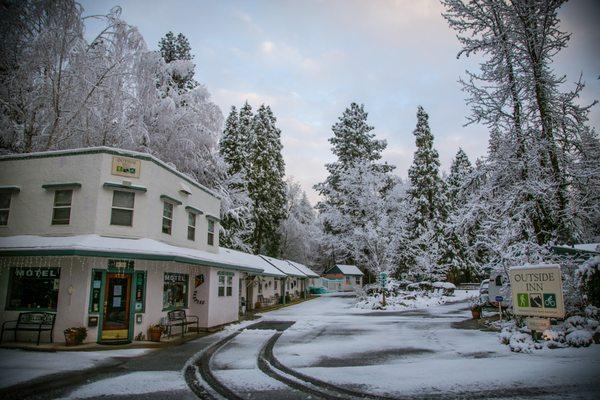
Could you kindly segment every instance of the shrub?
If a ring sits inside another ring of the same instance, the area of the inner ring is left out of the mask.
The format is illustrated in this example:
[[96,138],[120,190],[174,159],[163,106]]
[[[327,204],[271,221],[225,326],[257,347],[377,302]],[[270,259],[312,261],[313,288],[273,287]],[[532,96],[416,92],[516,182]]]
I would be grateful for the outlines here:
[[582,329],[578,329],[573,331],[566,336],[566,340],[569,345],[573,347],[586,347],[590,346],[593,340],[593,336],[591,332]]

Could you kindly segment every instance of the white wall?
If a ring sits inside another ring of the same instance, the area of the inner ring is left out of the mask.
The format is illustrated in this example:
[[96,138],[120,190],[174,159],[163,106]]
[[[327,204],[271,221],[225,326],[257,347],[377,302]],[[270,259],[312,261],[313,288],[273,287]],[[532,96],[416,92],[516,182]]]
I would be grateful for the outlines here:
[[[210,328],[233,322],[238,321],[239,294],[239,272],[234,274],[232,296],[219,297],[217,270],[213,268],[170,262],[160,262],[141,260],[134,260],[134,271],[147,271],[145,303],[145,311],[142,315],[142,324],[136,324],[134,312],[133,338],[141,332],[146,336],[149,325],[158,323],[167,316],[167,311],[163,311],[164,272],[189,274],[187,315],[198,315],[200,328]],[[13,257],[0,260],[0,324],[8,320],[17,320],[20,311],[5,311],[8,286],[9,268],[23,266],[61,267],[61,271],[54,334],[54,342],[64,342],[63,329],[82,326],[88,328],[88,336],[85,342],[97,342],[98,327],[87,327],[92,269],[107,269],[108,258],[74,257]],[[197,288],[196,298],[201,302],[194,302],[194,279],[196,274],[204,274],[205,282]],[[37,339],[37,335],[19,333],[18,337],[20,341]],[[12,341],[12,333],[7,333],[3,340]],[[48,342],[48,334],[42,333],[42,342]],[[181,331],[177,328],[173,332],[174,336]],[[73,289],[72,294],[68,294],[70,285]]]
[[[218,252],[218,237],[219,223],[215,227],[214,246],[207,246],[208,226],[207,214],[218,217],[220,212],[220,200],[152,161],[141,160],[140,178],[111,175],[113,154],[103,153],[93,153],[55,157],[0,160],[0,186],[11,185],[20,187],[20,192],[12,195],[8,226],[0,226],[0,236],[25,234],[58,235],[96,234],[136,238],[143,237],[158,240],[178,246]],[[113,190],[102,187],[105,182],[128,183],[148,188],[146,193],[136,191],[133,226],[129,227],[110,225],[110,218]],[[74,190],[71,211],[70,225],[51,225],[54,191],[43,189],[42,184],[80,182],[82,187]],[[163,194],[179,200],[183,204],[174,206],[172,235],[162,233],[163,201],[159,198]],[[187,239],[187,212],[184,208],[189,205],[203,211],[206,215],[198,215],[196,221],[196,238],[193,242]],[[191,190],[191,195],[184,195],[180,191],[182,183]]]

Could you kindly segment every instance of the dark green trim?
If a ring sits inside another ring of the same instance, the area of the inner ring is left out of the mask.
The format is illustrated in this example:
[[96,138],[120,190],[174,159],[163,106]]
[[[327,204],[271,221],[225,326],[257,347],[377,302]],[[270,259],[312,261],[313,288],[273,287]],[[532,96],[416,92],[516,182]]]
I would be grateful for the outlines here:
[[147,192],[147,188],[142,186],[134,185],[129,185],[121,184],[114,182],[105,182],[103,185],[104,188],[111,189],[125,189],[143,192]]
[[82,187],[81,183],[73,182],[69,183],[55,183],[43,184],[41,188],[49,190],[68,189],[77,189]]
[[206,213],[206,218],[210,220],[214,220],[212,221],[220,223],[221,221],[222,220],[217,217],[207,214]]
[[567,254],[571,255],[589,257],[597,255],[599,255],[600,253],[593,251],[587,250],[568,247],[558,246],[553,246],[552,249],[553,252],[558,255],[563,255]]
[[186,211],[194,213],[199,215],[203,215],[204,214],[201,210],[191,206],[186,206],[185,209]]
[[20,187],[16,186],[9,185],[5,186],[0,186],[0,193],[8,193],[6,192],[13,193],[19,193],[20,191]]
[[[141,310],[134,310],[134,314],[140,314],[145,313],[146,294],[147,290],[147,271],[143,270],[138,270],[140,271],[135,271],[133,276],[134,282],[132,286],[133,286],[133,292],[137,291],[136,290],[138,274],[143,276],[143,287],[142,306]],[[133,303],[134,309],[136,304],[135,298],[135,294],[134,292]]]
[[101,287],[100,296],[100,303],[98,317],[98,325],[97,340],[97,344],[102,342],[101,336],[102,338],[102,330],[103,332],[102,325],[103,327],[104,309],[105,293],[106,287],[105,289],[107,274],[107,269],[102,269]]
[[164,194],[161,194],[160,197],[161,200],[173,203],[177,205],[182,205],[182,202],[176,199]]
[[163,168],[173,173],[190,184],[216,198],[221,199],[221,197],[208,188],[196,182],[184,174],[169,166],[161,160],[151,155],[139,154],[141,153],[132,154],[126,150],[122,150],[106,147],[92,147],[92,148],[69,150],[64,151],[46,152],[33,153],[13,155],[0,156],[0,161],[6,161],[24,159],[50,158],[90,154],[101,154],[101,153],[127,157],[150,161]]
[[0,257],[29,256],[81,256],[111,258],[123,258],[156,261],[172,261],[187,264],[249,272],[260,273],[263,271],[255,268],[239,266],[234,266],[217,262],[199,260],[187,257],[171,255],[150,254],[123,252],[119,252],[95,250],[71,249],[27,249],[29,250],[17,249],[13,250],[9,249],[0,249]]
[[[94,277],[97,272],[101,273],[106,270],[96,268],[92,268],[90,280],[91,284],[89,294],[88,315],[93,315],[100,314],[103,306],[102,302],[103,298],[104,274],[101,275],[101,280],[99,300],[99,304],[98,311],[93,311],[92,307],[93,303],[93,297],[92,299],[93,291]],[[100,317],[99,322],[100,324]]]

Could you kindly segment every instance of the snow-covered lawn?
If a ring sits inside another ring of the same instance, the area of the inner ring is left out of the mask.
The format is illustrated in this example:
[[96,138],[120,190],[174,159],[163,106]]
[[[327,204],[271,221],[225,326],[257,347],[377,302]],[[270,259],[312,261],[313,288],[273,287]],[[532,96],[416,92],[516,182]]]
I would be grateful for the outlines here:
[[0,388],[3,388],[34,379],[42,376],[76,370],[80,371],[97,366],[115,357],[124,358],[135,357],[152,350],[146,349],[132,349],[97,351],[82,351],[48,352],[27,351],[14,349],[0,349]]
[[600,368],[600,345],[594,345],[588,348],[545,349],[532,354],[517,354],[499,342],[497,333],[454,328],[452,324],[471,317],[467,302],[430,305],[423,310],[397,311],[366,311],[353,308],[355,300],[349,297],[326,296],[320,299],[266,314],[265,319],[297,320],[297,322],[284,333],[275,346],[275,355],[282,363],[301,372],[329,382],[357,387],[372,393],[400,394],[492,390],[502,391],[508,388],[595,384]]
[[404,291],[395,296],[386,296],[386,307],[382,306],[382,294],[366,295],[358,298],[354,307],[359,309],[370,310],[378,310],[383,308],[388,311],[400,311],[414,309],[421,309],[452,302],[462,301],[474,295],[473,292],[462,290],[456,290],[452,296],[445,296],[441,290],[437,290],[432,292],[428,291]]

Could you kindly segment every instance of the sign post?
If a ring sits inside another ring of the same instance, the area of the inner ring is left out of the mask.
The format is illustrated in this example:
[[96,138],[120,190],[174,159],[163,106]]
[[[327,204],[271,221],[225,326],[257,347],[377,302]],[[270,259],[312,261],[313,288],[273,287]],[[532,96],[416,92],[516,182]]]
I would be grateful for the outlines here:
[[387,273],[383,272],[382,271],[379,275],[379,282],[382,289],[382,296],[383,294],[382,301],[382,306],[386,306],[385,289],[386,289],[387,281]]
[[503,296],[496,296],[495,299],[496,302],[498,302],[499,310],[499,321],[502,321],[502,307],[501,303],[504,299]]
[[532,333],[533,338],[536,339],[536,332],[540,332],[549,327],[550,323],[548,318],[564,318],[565,313],[562,286],[562,279],[560,266],[555,264],[543,264],[537,265],[512,267],[508,270],[511,284],[514,315],[519,315],[539,318],[527,318],[527,324]]

